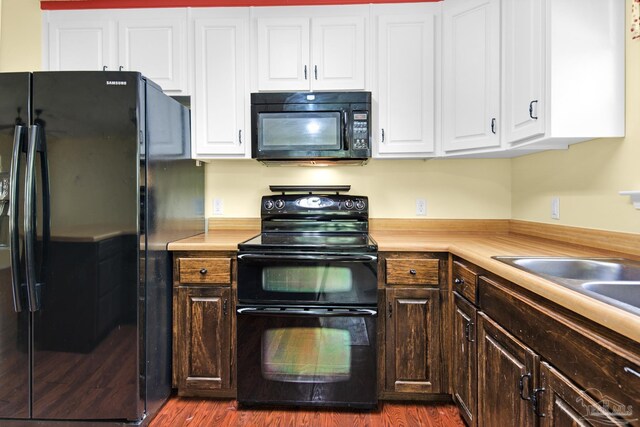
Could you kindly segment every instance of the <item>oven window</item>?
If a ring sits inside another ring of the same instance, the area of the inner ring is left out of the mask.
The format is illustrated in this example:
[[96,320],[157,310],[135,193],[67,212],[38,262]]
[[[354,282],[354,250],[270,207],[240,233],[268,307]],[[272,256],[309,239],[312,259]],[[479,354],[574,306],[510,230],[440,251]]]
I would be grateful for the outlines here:
[[288,150],[341,150],[340,112],[290,112],[288,113],[261,113],[258,118],[259,134],[259,143],[260,149],[265,151]]
[[288,266],[264,266],[262,270],[262,286],[264,291],[271,292],[322,293],[348,292],[352,290],[353,286],[353,274],[351,269],[347,267],[326,265],[324,266]]
[[290,327],[264,330],[262,337],[262,374],[265,379],[284,382],[307,383],[327,383],[345,381],[349,380],[351,376],[351,336],[349,330],[318,327]]

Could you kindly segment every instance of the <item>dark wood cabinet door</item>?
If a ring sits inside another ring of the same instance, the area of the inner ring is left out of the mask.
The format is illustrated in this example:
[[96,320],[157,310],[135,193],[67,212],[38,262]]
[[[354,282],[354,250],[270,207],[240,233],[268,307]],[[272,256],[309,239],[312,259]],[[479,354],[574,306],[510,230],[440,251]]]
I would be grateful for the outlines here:
[[538,356],[530,349],[524,345],[480,311],[478,318],[478,426],[496,427],[503,426],[516,426],[523,427],[535,425],[535,418],[531,401],[533,391],[536,387]]
[[195,287],[188,286],[178,288],[178,308],[180,327],[177,352],[179,367],[178,387],[181,394],[187,394],[191,391],[202,391],[228,389],[230,387],[231,369],[230,359],[231,355],[231,312],[232,308],[231,291],[229,287]]
[[461,414],[469,426],[476,426],[477,385],[476,332],[476,325],[477,309],[464,298],[454,292],[453,346],[452,358],[453,364],[453,390],[454,398],[459,407]]
[[428,289],[422,288],[395,288],[385,290],[386,314],[385,312],[386,349],[385,370],[386,374],[385,389],[392,392],[419,393],[441,393],[441,365],[439,357],[440,336],[439,319],[439,290],[435,288]]
[[[546,362],[541,362],[540,367],[540,389],[539,398],[540,426],[545,427],[604,426],[622,426],[626,424],[605,411],[605,407],[621,416],[625,416],[618,411],[627,411],[631,409],[612,401],[605,396],[599,396],[597,401],[590,396],[583,390],[579,389],[558,371]],[[590,390],[597,394],[598,390]]]

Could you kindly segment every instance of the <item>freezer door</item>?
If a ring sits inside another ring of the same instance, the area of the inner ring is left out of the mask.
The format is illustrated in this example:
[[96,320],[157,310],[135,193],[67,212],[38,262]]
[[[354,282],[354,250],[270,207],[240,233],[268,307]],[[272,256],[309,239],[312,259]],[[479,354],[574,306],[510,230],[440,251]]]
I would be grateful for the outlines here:
[[[29,73],[1,73],[0,78],[0,164],[0,418],[29,418],[29,327],[30,317],[21,290],[24,279],[23,247],[22,243],[23,230],[19,221],[22,216],[21,208],[24,194],[24,165],[25,157],[21,146],[26,136],[26,129],[29,123],[29,94],[31,77]],[[16,220],[13,243],[9,231],[11,219]],[[16,210],[13,218],[8,216],[11,203]],[[15,183],[18,195],[11,191]],[[11,180],[12,164],[15,172]],[[14,160],[14,150],[19,155]],[[15,267],[12,272],[12,262]]]
[[[33,401],[33,419],[140,419],[145,409],[140,397],[139,334],[137,306],[139,237],[138,226],[139,204],[139,169],[144,166],[139,159],[139,116],[138,87],[141,79],[137,73],[104,72],[43,72],[33,74],[33,124],[45,129],[35,148],[37,152],[34,165],[36,193],[34,199],[36,221],[35,268],[36,282],[39,287],[39,310],[34,312]],[[50,237],[42,232],[50,224]],[[50,215],[43,215],[49,206]]]

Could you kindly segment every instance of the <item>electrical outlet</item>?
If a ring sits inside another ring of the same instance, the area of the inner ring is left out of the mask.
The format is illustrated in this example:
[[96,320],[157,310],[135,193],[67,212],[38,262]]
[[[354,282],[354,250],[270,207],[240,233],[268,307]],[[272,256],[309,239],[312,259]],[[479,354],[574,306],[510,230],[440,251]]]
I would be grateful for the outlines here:
[[560,202],[559,197],[555,196],[551,198],[551,219],[559,220],[560,218]]
[[223,200],[218,198],[214,198],[213,203],[213,215],[223,215],[224,209],[223,204]]
[[416,206],[415,204],[416,211],[416,215],[419,216],[426,216],[427,205],[425,199],[418,198],[417,200],[416,198]]

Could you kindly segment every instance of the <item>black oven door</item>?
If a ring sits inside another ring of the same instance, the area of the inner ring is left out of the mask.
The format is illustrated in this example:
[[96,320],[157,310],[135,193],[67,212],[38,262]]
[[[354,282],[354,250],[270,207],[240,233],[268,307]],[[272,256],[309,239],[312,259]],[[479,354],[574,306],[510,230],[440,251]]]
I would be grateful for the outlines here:
[[242,304],[278,304],[356,306],[377,306],[377,256],[373,254],[328,254],[324,253],[304,254],[256,253],[239,253],[238,258],[238,301]]
[[358,408],[373,408],[377,405],[376,346],[376,309],[311,309],[251,307],[243,307],[237,309],[237,373],[237,398],[241,405],[287,405],[342,406]]

